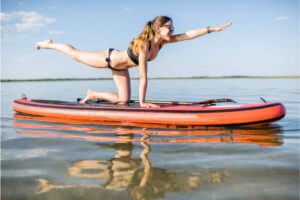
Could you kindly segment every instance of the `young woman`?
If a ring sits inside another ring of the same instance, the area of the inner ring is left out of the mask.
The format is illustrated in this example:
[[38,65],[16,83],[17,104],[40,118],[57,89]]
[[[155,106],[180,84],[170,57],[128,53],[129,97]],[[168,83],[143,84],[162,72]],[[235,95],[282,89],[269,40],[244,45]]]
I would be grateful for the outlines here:
[[139,94],[139,103],[141,107],[157,107],[159,106],[145,101],[147,85],[147,62],[155,59],[158,53],[163,46],[170,43],[179,42],[192,39],[209,33],[223,30],[229,27],[231,23],[218,26],[208,27],[200,29],[191,30],[181,34],[173,35],[174,29],[172,19],[166,16],[159,16],[145,24],[143,31],[130,43],[129,49],[121,51],[116,49],[110,49],[99,52],[86,52],[75,48],[67,44],[58,44],[49,39],[36,44],[37,49],[54,49],[63,53],[86,65],[97,68],[108,68],[112,70],[112,75],[118,89],[118,93],[106,92],[97,92],[89,89],[85,98],[80,103],[84,103],[92,99],[103,99],[111,102],[126,103],[130,101],[131,92],[130,89],[130,79],[128,69],[135,66],[139,66],[140,79]]

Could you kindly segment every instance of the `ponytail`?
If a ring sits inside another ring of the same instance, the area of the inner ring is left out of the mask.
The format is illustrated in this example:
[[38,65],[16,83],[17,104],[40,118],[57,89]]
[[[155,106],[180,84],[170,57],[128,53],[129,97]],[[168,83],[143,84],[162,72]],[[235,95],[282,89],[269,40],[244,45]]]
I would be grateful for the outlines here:
[[152,21],[149,21],[144,27],[143,31],[130,43],[130,47],[135,55],[138,55],[140,51],[146,51],[146,47],[147,43],[153,39],[154,39],[155,33],[153,26],[153,25]]
[[133,51],[134,54],[138,56],[140,51],[147,51],[146,46],[147,45],[149,41],[153,40],[156,34],[155,30],[159,27],[163,26],[165,23],[173,19],[169,18],[171,17],[163,16],[157,16],[156,18],[151,21],[148,21],[144,27],[143,31],[130,43],[130,47]]

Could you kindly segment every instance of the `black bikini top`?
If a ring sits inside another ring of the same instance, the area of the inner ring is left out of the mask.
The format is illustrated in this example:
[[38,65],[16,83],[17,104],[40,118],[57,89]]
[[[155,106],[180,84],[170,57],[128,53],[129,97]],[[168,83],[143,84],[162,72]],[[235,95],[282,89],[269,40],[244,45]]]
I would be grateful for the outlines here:
[[[127,53],[129,57],[135,64],[139,65],[139,57],[133,53],[132,47],[131,49],[130,46],[127,50]],[[149,47],[148,51],[152,50],[151,49],[151,43],[149,40]],[[159,51],[161,48],[161,43],[159,46]],[[147,60],[150,61],[152,60]]]

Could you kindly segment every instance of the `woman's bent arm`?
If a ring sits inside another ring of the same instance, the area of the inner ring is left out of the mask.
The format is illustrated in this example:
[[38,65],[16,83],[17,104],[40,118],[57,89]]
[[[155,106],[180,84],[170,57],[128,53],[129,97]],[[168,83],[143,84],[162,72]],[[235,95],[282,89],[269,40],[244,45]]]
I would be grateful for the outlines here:
[[[154,104],[148,103],[145,102],[147,87],[147,81],[148,83],[147,74],[147,56],[148,52],[140,52],[139,55],[139,61],[140,77],[139,94],[139,102],[141,107],[159,107],[159,106]],[[148,47],[147,48],[148,50]]]
[[146,97],[147,85],[148,81],[147,76],[147,64],[145,65],[140,65],[140,77],[139,94],[139,103],[141,107],[158,107],[160,106],[150,103],[148,103],[145,101]]
[[147,74],[143,71],[147,71],[147,66],[142,66],[144,67],[140,67],[140,77],[139,94],[139,101],[141,105],[145,103],[145,100],[147,88]]
[[140,52],[139,55],[139,71],[140,77],[139,94],[139,99],[140,105],[144,103],[145,103],[145,99],[147,87],[147,56],[147,52]]
[[145,99],[147,87],[147,78],[140,78],[139,93],[139,102],[141,106],[145,103]]

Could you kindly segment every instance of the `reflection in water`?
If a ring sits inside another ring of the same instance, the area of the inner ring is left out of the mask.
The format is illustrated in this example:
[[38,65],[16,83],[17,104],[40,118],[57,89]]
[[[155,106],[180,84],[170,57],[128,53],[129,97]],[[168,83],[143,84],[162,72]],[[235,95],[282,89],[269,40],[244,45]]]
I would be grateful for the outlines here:
[[[48,192],[52,190],[76,188],[103,188],[108,190],[121,191],[126,191],[133,199],[150,199],[162,197],[168,192],[187,192],[203,184],[218,183],[222,183],[229,177],[229,173],[226,171],[216,171],[204,173],[180,172],[172,172],[165,169],[152,166],[148,156],[151,151],[150,145],[142,142],[141,144],[143,148],[138,158],[133,158],[132,153],[133,155],[134,145],[130,142],[119,142],[111,146],[115,151],[115,156],[109,160],[83,160],[75,162],[72,166],[68,167],[67,171],[70,177],[93,179],[102,179],[106,181],[106,183],[102,185],[85,185],[55,184],[45,179],[38,179],[39,184],[37,190],[37,194]],[[133,134],[129,135],[120,135],[119,137],[132,138]]]
[[[102,149],[108,147],[115,151],[113,157],[109,159],[98,159],[80,160],[68,165],[66,171],[69,177],[73,178],[71,182],[61,183],[53,183],[49,180],[44,178],[37,179],[38,185],[36,192],[39,195],[59,190],[71,189],[76,190],[84,188],[89,189],[103,190],[124,191],[134,199],[152,199],[164,197],[169,192],[188,192],[202,185],[209,184],[220,184],[227,180],[230,176],[229,171],[221,171],[217,170],[213,171],[196,172],[188,171],[178,171],[174,172],[168,169],[152,166],[149,156],[151,149],[150,143],[236,143],[251,144],[263,146],[277,146],[282,144],[280,127],[274,126],[237,129],[213,128],[195,129],[197,130],[185,129],[181,130],[169,129],[156,129],[134,128],[98,125],[80,124],[52,119],[38,117],[15,115],[16,120],[12,125],[18,129],[18,134],[26,134],[39,136],[60,137],[71,139],[81,139],[93,141]],[[138,154],[134,154],[135,146],[138,142],[141,145],[142,149]],[[78,180],[91,180],[86,184],[80,184]],[[113,145],[108,145],[107,142],[113,142]]]
[[[153,128],[153,124],[151,128],[133,128],[113,125],[107,126],[108,122],[95,122],[92,127],[90,123],[86,125],[84,124],[77,124],[78,121],[39,117],[27,116],[16,114],[15,113],[14,118],[23,121],[21,122],[14,122],[13,126],[22,128],[22,130],[17,133],[23,134],[59,137],[74,139],[81,139],[93,141],[135,142],[160,143],[234,143],[253,144],[263,146],[277,146],[282,145],[282,140],[281,136],[282,131],[280,126],[273,125],[235,128],[215,127],[203,127],[195,129],[168,129],[160,124],[159,128]],[[120,137],[114,137],[114,133],[123,134],[133,134],[137,137],[128,138]],[[151,138],[139,138],[146,135],[153,137]],[[73,134],[68,134],[64,131],[71,131]],[[47,129],[47,131],[38,131],[41,129]],[[94,124],[101,125],[95,127]],[[60,132],[52,132],[56,130]],[[77,134],[82,132],[85,134]],[[42,122],[48,122],[46,123],[40,123]],[[29,129],[29,131],[23,129]]]

